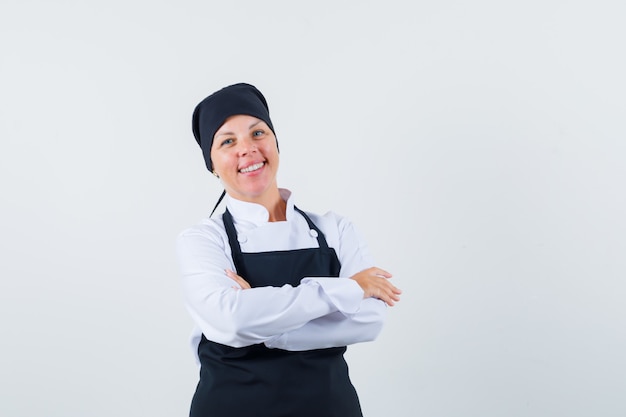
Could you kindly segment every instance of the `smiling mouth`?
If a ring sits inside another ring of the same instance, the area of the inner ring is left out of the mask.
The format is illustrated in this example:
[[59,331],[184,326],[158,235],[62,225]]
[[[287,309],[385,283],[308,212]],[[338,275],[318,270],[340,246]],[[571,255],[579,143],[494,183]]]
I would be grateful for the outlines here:
[[257,170],[261,168],[265,165],[265,162],[261,162],[257,163],[241,169],[238,171],[241,173],[249,173]]

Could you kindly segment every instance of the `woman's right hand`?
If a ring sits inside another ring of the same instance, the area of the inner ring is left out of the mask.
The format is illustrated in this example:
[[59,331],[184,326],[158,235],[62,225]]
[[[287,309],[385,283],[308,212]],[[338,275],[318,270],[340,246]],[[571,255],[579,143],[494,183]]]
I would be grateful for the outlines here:
[[238,284],[238,286],[233,286],[233,288],[238,289],[250,289],[251,287],[249,283],[244,279],[233,271],[229,269],[224,270],[229,278],[230,278]]
[[382,269],[376,267],[372,267],[359,272],[351,277],[350,278],[356,281],[363,290],[364,292],[364,298],[374,297],[384,301],[387,305],[392,306],[400,300],[399,295],[401,294],[401,290],[394,286],[389,280],[392,276],[390,273]]

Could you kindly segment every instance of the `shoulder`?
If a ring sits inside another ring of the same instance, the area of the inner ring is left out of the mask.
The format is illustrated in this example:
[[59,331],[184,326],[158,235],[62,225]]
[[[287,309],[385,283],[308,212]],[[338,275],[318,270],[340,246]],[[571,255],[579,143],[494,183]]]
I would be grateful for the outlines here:
[[375,265],[369,251],[368,246],[363,236],[348,218],[333,211],[330,211],[322,215],[312,214],[307,213],[311,219],[322,231],[325,236],[329,246],[335,249],[342,266],[341,276],[349,277],[357,272]]
[[212,218],[205,218],[199,223],[184,229],[177,235],[176,242],[179,247],[203,243],[205,244],[210,243],[223,247],[224,243],[227,238],[224,228],[221,214]]
[[333,211],[329,211],[324,214],[320,214],[309,212],[304,210],[316,226],[321,229],[329,241],[335,241],[339,242],[345,234],[351,232],[353,229],[353,224],[347,217]]
[[329,211],[323,214],[319,214],[303,210],[311,219],[316,225],[324,225],[336,227],[345,227],[345,225],[351,223],[348,218],[333,211]]

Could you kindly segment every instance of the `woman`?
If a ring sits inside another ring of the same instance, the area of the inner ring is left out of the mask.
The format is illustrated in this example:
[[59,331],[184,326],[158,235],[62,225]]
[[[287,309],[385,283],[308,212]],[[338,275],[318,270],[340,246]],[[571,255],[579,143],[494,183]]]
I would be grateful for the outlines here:
[[192,337],[192,344],[200,369],[200,378],[191,406],[190,417],[292,416],[297,417],[362,416],[357,395],[351,383],[343,355],[348,344],[373,340],[381,329],[386,308],[399,300],[400,291],[389,280],[391,274],[374,266],[362,241],[348,220],[332,213],[321,216],[305,212],[296,207],[290,190],[278,189],[276,176],[279,164],[279,151],[266,100],[253,85],[235,84],[217,91],[198,104],[193,115],[193,133],[202,150],[208,170],[220,179],[225,189],[227,207],[222,216],[207,219],[181,233],[177,242],[186,306],[196,325]]

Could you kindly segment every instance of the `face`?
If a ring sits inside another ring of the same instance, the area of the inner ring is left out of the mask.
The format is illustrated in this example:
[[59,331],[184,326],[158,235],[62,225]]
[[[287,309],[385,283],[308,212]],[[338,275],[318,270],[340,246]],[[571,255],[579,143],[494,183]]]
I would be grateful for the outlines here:
[[268,198],[277,195],[278,190],[276,181],[279,159],[276,138],[272,131],[263,120],[247,115],[236,115],[228,118],[215,134],[211,150],[211,158],[215,172],[220,178],[228,194],[234,198],[245,201],[260,203],[266,202]]

